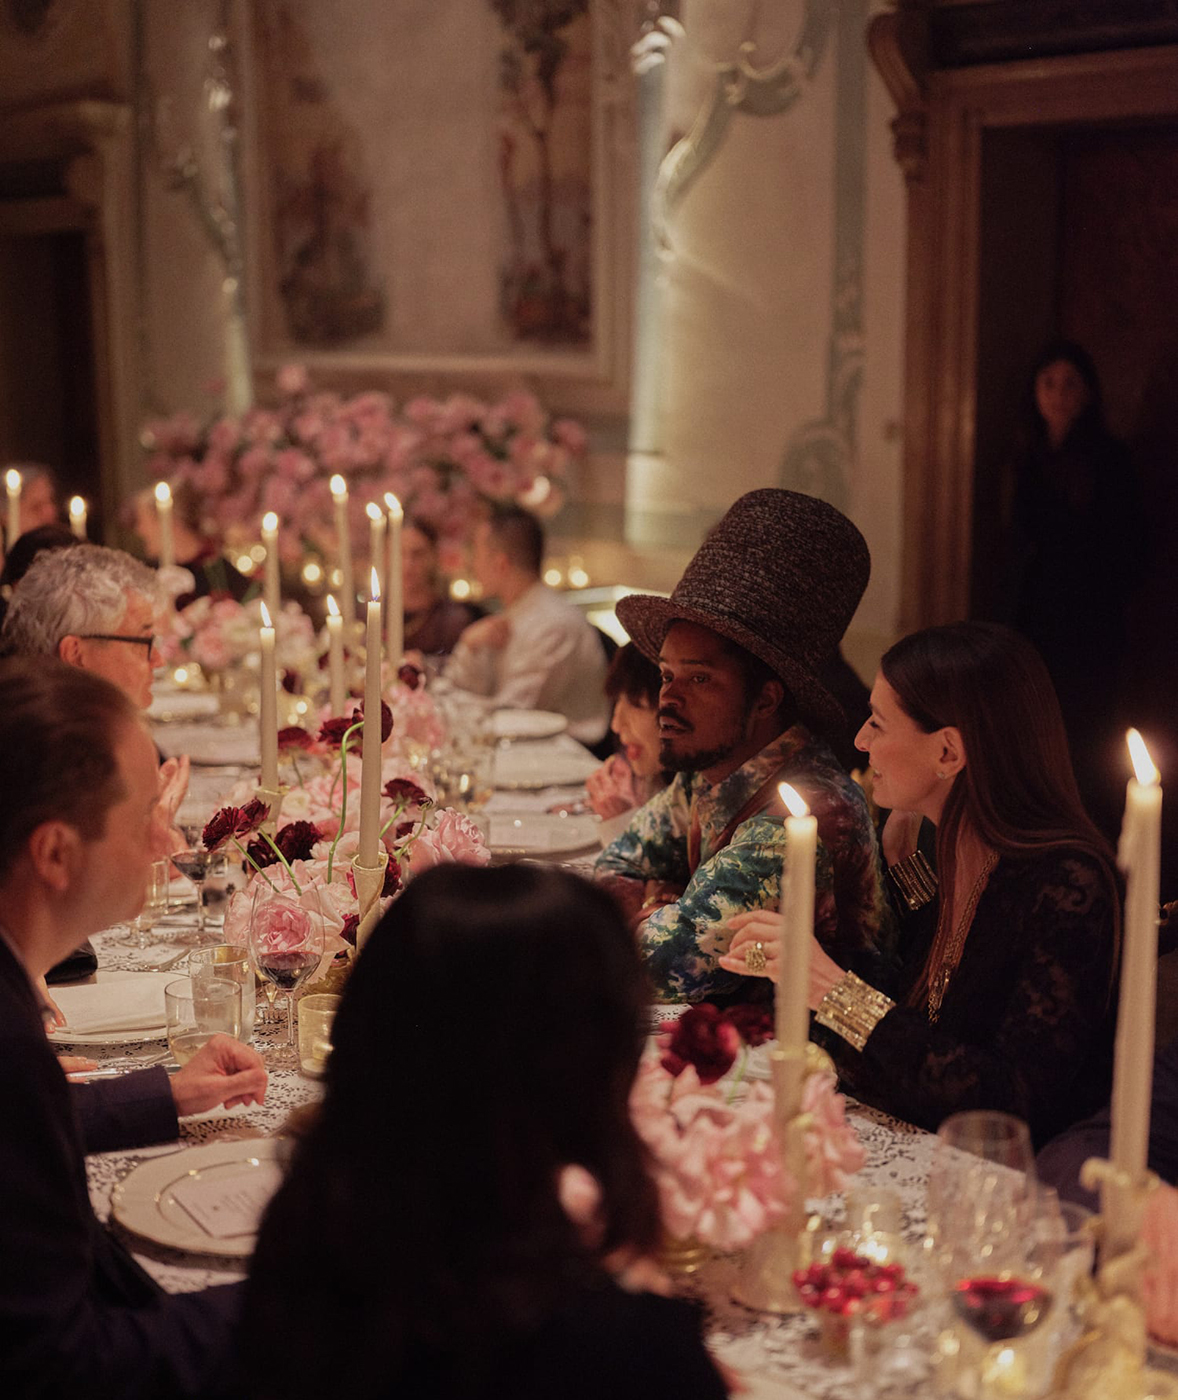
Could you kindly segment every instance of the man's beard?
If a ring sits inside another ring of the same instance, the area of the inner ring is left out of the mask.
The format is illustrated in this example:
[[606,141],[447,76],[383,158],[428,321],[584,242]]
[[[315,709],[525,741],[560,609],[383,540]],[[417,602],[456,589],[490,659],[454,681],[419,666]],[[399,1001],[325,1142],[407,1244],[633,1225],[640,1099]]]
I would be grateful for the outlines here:
[[[660,736],[659,751],[660,768],[666,772],[681,772],[704,771],[728,760],[733,752],[744,739],[748,718],[745,714],[734,726],[727,741],[710,749],[683,750],[673,751],[671,746],[681,740],[690,739],[691,731]],[[667,710],[664,717],[682,722],[681,716]],[[660,720],[665,712],[660,712]]]

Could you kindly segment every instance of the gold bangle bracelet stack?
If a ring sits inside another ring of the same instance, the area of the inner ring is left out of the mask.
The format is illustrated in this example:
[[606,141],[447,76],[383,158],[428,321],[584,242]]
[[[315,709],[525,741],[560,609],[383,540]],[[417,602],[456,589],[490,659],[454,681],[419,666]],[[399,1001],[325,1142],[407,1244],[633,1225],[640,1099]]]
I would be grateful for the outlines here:
[[847,972],[824,996],[817,1010],[816,1019],[819,1024],[833,1031],[857,1050],[862,1051],[868,1038],[880,1020],[895,1006],[895,1002],[863,981],[854,972]]
[[937,876],[922,851],[916,852],[890,866],[887,873],[900,893],[910,911],[918,910],[932,900],[937,892],[938,883]]

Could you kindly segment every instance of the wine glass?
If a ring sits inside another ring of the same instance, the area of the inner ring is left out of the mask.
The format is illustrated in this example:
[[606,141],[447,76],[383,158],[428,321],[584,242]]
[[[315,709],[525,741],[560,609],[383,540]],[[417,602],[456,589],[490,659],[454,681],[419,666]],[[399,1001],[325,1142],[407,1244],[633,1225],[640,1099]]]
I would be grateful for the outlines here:
[[206,930],[206,910],[204,896],[204,884],[215,856],[204,847],[202,837],[204,827],[200,824],[186,824],[180,828],[186,843],[186,849],[172,854],[172,862],[181,873],[192,882],[196,891],[197,925],[195,933],[185,938],[178,938],[176,942],[190,942],[199,947],[205,942]]
[[137,915],[128,923],[128,933],[117,942],[144,951],[154,944],[153,932],[156,921],[167,913],[169,880],[168,861],[156,860],[151,863],[145,886],[143,902]]
[[986,1345],[980,1368],[983,1396],[992,1382],[1005,1393],[1019,1393],[1011,1372],[1021,1364],[1009,1344],[1037,1329],[1051,1311],[1053,1300],[1051,1261],[1042,1247],[1040,1217],[1047,1203],[1035,1177],[1033,1150],[1026,1124],[1010,1115],[991,1111],[975,1111],[953,1115],[939,1128],[929,1184],[929,1242],[932,1258],[955,1315]]
[[256,969],[286,1000],[286,1044],[268,1049],[266,1058],[272,1068],[296,1068],[299,1061],[294,1036],[293,1004],[295,992],[318,967],[324,948],[323,919],[315,917],[295,899],[277,893],[260,882],[254,893],[250,924],[249,942]]

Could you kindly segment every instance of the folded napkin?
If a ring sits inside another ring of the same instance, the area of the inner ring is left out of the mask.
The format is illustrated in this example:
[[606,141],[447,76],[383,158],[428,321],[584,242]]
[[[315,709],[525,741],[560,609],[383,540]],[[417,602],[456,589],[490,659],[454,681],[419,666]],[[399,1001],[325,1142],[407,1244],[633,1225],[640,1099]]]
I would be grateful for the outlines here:
[[162,979],[156,974],[129,974],[124,978],[87,985],[54,989],[54,998],[66,1018],[67,1026],[57,1033],[63,1038],[70,1032],[89,1035],[147,1030],[164,1029],[166,1021]]

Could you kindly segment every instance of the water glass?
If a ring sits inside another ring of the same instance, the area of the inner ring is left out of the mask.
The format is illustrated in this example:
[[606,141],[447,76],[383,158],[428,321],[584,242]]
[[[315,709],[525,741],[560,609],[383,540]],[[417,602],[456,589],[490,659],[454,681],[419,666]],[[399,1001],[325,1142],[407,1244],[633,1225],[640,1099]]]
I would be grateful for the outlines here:
[[151,947],[154,942],[153,930],[156,922],[166,914],[168,909],[168,892],[170,879],[169,862],[165,859],[152,861],[145,886],[143,902],[139,911],[129,925],[129,934],[117,941],[143,951]]
[[210,967],[214,976],[236,982],[241,988],[241,1038],[246,1044],[252,1039],[256,1012],[256,985],[255,974],[248,947],[241,945],[219,945],[194,949],[187,960],[191,976]]
[[207,967],[194,977],[176,979],[165,986],[165,1000],[167,1039],[173,1056],[180,1065],[184,1065],[216,1034],[221,1033],[240,1038],[242,1019],[240,985],[232,980],[211,975],[212,969]]
[[298,1007],[298,1040],[300,1067],[304,1074],[314,1078],[322,1077],[332,1049],[331,1033],[333,1021],[341,999],[338,995],[326,994],[313,994],[301,998]]

